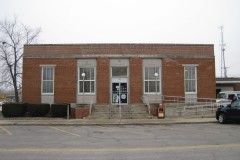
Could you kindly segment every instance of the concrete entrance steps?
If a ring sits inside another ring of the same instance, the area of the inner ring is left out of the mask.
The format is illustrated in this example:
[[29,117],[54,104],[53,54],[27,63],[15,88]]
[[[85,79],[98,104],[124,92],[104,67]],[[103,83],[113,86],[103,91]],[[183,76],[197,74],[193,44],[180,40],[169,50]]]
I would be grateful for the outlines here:
[[[153,117],[149,115],[146,107],[142,104],[137,104],[139,105],[130,105],[122,106],[121,109],[117,106],[107,105],[94,105],[91,116],[88,118],[95,119],[121,119],[119,118],[126,119],[150,119]],[[120,115],[121,112],[121,117]]]

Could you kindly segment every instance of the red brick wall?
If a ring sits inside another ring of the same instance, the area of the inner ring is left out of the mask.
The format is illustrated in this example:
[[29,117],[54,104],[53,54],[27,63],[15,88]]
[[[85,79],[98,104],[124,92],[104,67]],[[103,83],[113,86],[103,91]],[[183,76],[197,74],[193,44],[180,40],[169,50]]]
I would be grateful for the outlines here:
[[100,58],[98,59],[97,60],[97,103],[100,104],[109,104],[110,102],[111,96],[109,95],[110,87],[110,68],[109,64],[110,62],[108,58]]
[[198,89],[198,98],[216,98],[216,87],[215,66],[215,62],[214,58],[210,59],[201,59],[195,60],[193,61],[198,62],[199,66],[197,68],[197,75],[198,79],[197,80],[198,86],[197,91]]
[[89,108],[84,108],[86,107],[82,108],[77,108],[79,107],[75,108],[72,108],[71,111],[71,118],[76,119],[81,119],[85,117],[88,117],[89,115]]
[[77,60],[75,59],[58,59],[52,61],[56,63],[55,74],[55,95],[54,97],[55,103],[74,103],[76,102],[77,84]]
[[142,67],[142,59],[138,58],[133,58],[131,59],[130,60],[130,97],[130,103],[141,103],[141,97],[143,94],[143,86]]
[[168,96],[184,96],[184,74],[183,76],[184,70],[182,64],[180,63],[178,59],[171,59],[167,58],[162,60],[162,94]]
[[193,58],[175,59],[171,59],[165,58],[167,59],[163,59],[162,72],[162,78],[163,76],[162,83],[163,95],[174,96],[185,96],[184,89],[184,69],[183,64],[197,64],[197,84],[198,98],[215,98],[216,92],[215,70],[215,63],[214,58]]
[[63,58],[55,59],[31,59],[25,58],[23,64],[23,102],[34,103],[40,103],[41,101],[41,69],[40,65],[48,64],[55,65],[56,65],[55,69],[54,98],[55,103],[72,103],[76,102],[76,92],[77,82],[76,84],[77,78],[77,74],[76,72],[77,68],[76,59],[61,59]]
[[24,58],[23,61],[23,69],[22,92],[22,101],[28,103],[40,103],[41,101],[41,71],[40,64],[38,59],[28,59]]
[[[108,104],[111,102],[110,87],[110,59],[104,57],[108,54],[112,56],[117,55],[123,56],[131,54],[134,58],[130,58],[129,74],[130,98],[130,103],[140,103],[143,90],[142,63],[142,59],[138,58],[139,54],[148,56],[157,55],[167,55],[176,56],[181,55],[206,56],[212,58],[164,58],[162,62],[162,87],[163,95],[176,96],[184,96],[184,69],[183,64],[197,64],[198,98],[215,98],[215,75],[214,52],[213,45],[199,45],[165,44],[88,44],[84,45],[25,45],[24,49],[23,72],[23,102],[37,103],[41,103],[41,64],[55,64],[55,92],[54,99],[56,103],[76,103],[77,81],[77,59],[67,57],[67,55],[76,56],[89,56],[97,54],[104,56],[97,58],[97,77],[96,79],[97,104]],[[67,58],[44,58],[45,55],[50,56],[56,55],[61,57],[62,56]],[[34,58],[35,55],[39,58]]]
[[179,55],[184,54],[199,55],[197,54],[206,55],[213,55],[214,51],[214,49],[213,45],[209,44],[202,45],[200,44],[145,44],[68,44],[70,45],[65,44],[61,45],[62,44],[55,44],[43,45],[39,44],[41,45],[25,45],[24,48],[24,54],[27,55],[38,55],[40,56],[52,54],[54,55],[59,54],[67,55],[72,54],[84,54],[92,55],[101,54],[120,55],[118,54],[125,55],[132,54],[136,55],[143,54],[149,55],[158,54],[174,54]]
[[240,84],[235,84],[234,87],[235,92],[236,91],[240,91]]

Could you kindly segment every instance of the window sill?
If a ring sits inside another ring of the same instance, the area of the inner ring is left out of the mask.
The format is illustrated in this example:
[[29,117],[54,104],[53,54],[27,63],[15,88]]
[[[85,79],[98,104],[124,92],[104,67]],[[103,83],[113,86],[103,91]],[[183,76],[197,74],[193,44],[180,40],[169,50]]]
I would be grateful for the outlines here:
[[161,95],[161,93],[159,92],[155,93],[151,92],[152,93],[143,93],[146,95]]
[[40,95],[45,96],[54,96],[54,94],[52,93],[43,93]]
[[97,94],[93,93],[83,93],[85,94],[81,93],[78,93],[78,96],[84,96],[82,95],[87,96],[95,96]]

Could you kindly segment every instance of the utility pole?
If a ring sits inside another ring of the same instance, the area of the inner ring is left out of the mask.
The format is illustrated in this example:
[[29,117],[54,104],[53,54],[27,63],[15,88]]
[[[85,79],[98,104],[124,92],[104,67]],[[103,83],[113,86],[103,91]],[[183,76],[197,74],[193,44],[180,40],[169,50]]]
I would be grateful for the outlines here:
[[221,77],[227,78],[227,69],[225,63],[225,52],[224,54],[225,50],[225,46],[223,36],[223,26],[220,26],[221,34],[221,45],[220,43],[221,47]]

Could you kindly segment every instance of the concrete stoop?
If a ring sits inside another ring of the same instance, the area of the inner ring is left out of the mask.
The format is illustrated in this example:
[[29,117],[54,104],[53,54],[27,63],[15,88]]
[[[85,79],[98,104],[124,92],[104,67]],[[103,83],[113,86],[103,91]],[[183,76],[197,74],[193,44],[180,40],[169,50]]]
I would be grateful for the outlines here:
[[150,119],[153,117],[149,115],[147,109],[144,105],[140,104],[138,105],[126,105],[119,107],[120,106],[106,105],[94,105],[91,116],[88,118],[95,119],[133,119]]

